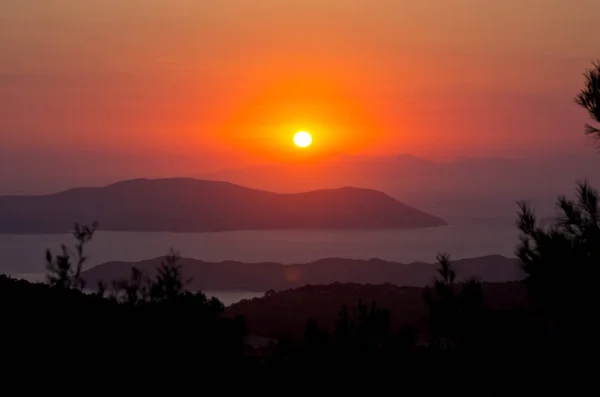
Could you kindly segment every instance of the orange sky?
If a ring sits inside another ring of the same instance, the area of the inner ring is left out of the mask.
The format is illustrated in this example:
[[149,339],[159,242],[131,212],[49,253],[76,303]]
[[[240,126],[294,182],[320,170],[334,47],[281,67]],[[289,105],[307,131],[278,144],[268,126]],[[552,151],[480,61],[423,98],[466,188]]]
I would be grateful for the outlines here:
[[[163,154],[179,152],[186,156],[198,154],[198,168],[206,167],[210,153],[228,164],[234,160],[241,164],[272,160],[282,161],[336,153],[375,154],[407,153],[426,156],[479,155],[506,155],[536,151],[577,150],[584,146],[581,130],[585,115],[571,101],[582,83],[581,73],[600,53],[600,3],[596,0],[432,0],[410,1],[388,0],[222,0],[211,2],[192,0],[27,0],[3,0],[0,6],[0,144],[4,147],[82,147]],[[291,135],[302,128],[313,133],[315,140],[310,151],[299,151],[291,145]]]

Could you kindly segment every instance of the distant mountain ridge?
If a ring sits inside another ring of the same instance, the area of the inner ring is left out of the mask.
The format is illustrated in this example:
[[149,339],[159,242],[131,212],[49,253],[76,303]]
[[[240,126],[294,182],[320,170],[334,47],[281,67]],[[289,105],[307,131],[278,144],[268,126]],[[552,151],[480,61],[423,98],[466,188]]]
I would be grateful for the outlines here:
[[[287,265],[269,262],[259,263],[245,263],[234,261],[208,262],[192,259],[181,259],[182,270],[185,278],[192,278],[189,289],[222,290],[265,291],[270,289],[283,290],[305,286],[335,283],[383,284],[388,283],[400,286],[422,287],[429,284],[436,275],[437,264],[418,262],[407,264],[385,261],[380,259],[360,260],[341,258],[325,258],[310,263]],[[481,257],[464,259],[453,261],[453,266],[457,272],[459,281],[470,277],[474,277],[485,282],[508,282],[521,280],[524,276],[519,260],[498,255],[492,255]],[[111,285],[111,281],[128,278],[134,266],[152,276],[163,258],[156,258],[138,262],[110,262],[93,267],[83,272],[82,276],[91,288],[101,282]]]
[[512,223],[518,209],[516,201],[529,200],[541,216],[552,216],[556,209],[556,197],[563,194],[572,195],[577,180],[587,179],[595,186],[600,185],[600,177],[594,172],[600,164],[600,157],[593,153],[576,156],[550,156],[546,158],[460,158],[450,161],[422,158],[410,155],[380,156],[344,156],[303,163],[278,164],[231,169],[196,175],[208,179],[225,180],[242,185],[250,183],[257,188],[281,192],[289,192],[336,187],[343,185],[352,185],[383,191],[406,204],[416,206],[422,210],[434,213],[450,223],[471,218],[476,219],[505,218]]
[[119,182],[103,187],[76,188],[54,194],[38,196],[0,196],[0,233],[66,233],[72,230],[74,222],[89,223],[98,220],[101,230],[128,231],[208,232],[237,230],[413,228],[434,227],[446,225],[444,220],[406,205],[379,191],[351,187],[317,190],[301,193],[281,194],[253,189],[226,182],[185,178],[137,179]]
[[476,158],[461,157],[450,161],[433,160],[405,154],[389,156],[339,156],[306,163],[285,163],[226,169],[195,175],[205,179],[224,180],[243,185],[250,183],[257,188],[282,192],[294,192],[310,189],[317,189],[347,185],[360,186],[384,191],[396,197],[429,194],[436,192],[453,195],[457,193],[473,195],[507,193],[519,193],[528,196],[556,192],[566,192],[573,188],[575,181],[582,178],[588,178],[594,184],[600,183],[600,178],[592,172],[600,165],[599,157],[592,154],[577,156],[558,156],[546,158],[494,158],[490,157]]

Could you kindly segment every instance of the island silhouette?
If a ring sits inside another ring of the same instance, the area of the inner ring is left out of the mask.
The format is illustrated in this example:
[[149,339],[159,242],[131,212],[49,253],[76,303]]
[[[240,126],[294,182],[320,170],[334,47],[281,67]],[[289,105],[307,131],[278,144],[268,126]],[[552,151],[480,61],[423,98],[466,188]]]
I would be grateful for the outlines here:
[[0,196],[0,233],[70,233],[74,218],[84,223],[99,222],[101,230],[151,232],[212,232],[242,230],[309,229],[375,229],[398,228],[406,229],[443,226],[447,224],[444,220],[404,204],[384,193],[375,190],[347,187],[290,194],[280,194],[248,188],[226,182],[184,178],[140,179],[123,181],[103,187],[81,187],[49,195],[29,196]]

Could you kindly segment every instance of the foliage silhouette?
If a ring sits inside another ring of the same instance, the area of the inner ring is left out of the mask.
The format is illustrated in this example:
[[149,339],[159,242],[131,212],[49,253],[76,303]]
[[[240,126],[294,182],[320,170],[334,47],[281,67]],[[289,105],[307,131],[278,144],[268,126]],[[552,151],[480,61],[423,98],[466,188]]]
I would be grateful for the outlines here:
[[[11,340],[25,342],[18,355],[37,358],[36,365],[42,368],[52,368],[56,357],[66,354],[70,346],[92,346],[104,355],[124,358],[111,364],[115,372],[131,370],[131,366],[149,373],[185,370],[186,356],[201,357],[208,362],[206,372],[221,371],[227,368],[234,370],[244,363],[245,326],[242,318],[227,318],[223,316],[224,305],[215,298],[208,298],[201,292],[192,293],[185,289],[186,282],[178,265],[179,256],[172,249],[165,257],[153,278],[134,268],[130,279],[113,282],[111,294],[103,289],[94,294],[83,292],[84,284],[79,275],[86,260],[84,247],[92,238],[97,227],[95,223],[90,227],[77,224],[73,235],[77,241],[73,252],[63,245],[63,254],[54,256],[48,251],[47,284],[36,284],[0,276],[0,308],[4,322],[3,335]],[[44,338],[38,344],[39,336],[34,334],[44,329]],[[6,360],[20,357],[6,354]]]
[[[590,116],[595,123],[600,124],[600,60],[592,63],[592,67],[586,70],[584,73],[585,82],[584,87],[576,97],[575,102],[582,107],[587,110]],[[600,139],[600,125],[596,126],[589,124],[585,124],[585,133],[592,136],[595,140]]]
[[[525,281],[533,299],[542,309],[550,334],[565,340],[571,340],[575,334],[596,332],[598,297],[594,292],[600,272],[600,224],[599,193],[586,181],[577,183],[575,201],[561,195],[556,202],[560,213],[554,223],[545,228],[540,225],[532,208],[524,201],[518,203],[519,207],[517,226],[520,231],[520,241],[516,249],[516,253],[523,263],[523,268],[527,276]],[[584,87],[576,97],[575,102],[586,110],[595,123],[600,123],[600,61],[592,63],[592,68],[586,70]],[[600,129],[590,124],[586,124],[585,133],[592,136],[596,139],[600,139]]]
[[[591,320],[596,318],[595,314],[598,301],[594,291],[600,272],[600,225],[599,194],[587,181],[578,184],[576,201],[559,196],[558,204],[561,214],[553,225],[545,228],[539,225],[533,210],[524,202],[519,202],[520,210],[517,225],[521,233],[516,252],[523,263],[523,268],[527,276],[526,282],[533,298],[542,308],[551,328],[551,332],[559,335],[569,331],[573,327],[569,332],[585,332],[581,327],[583,321],[591,327]],[[589,331],[595,328],[585,327]]]
[[390,332],[390,316],[389,311],[377,307],[374,301],[369,307],[359,299],[358,304],[350,309],[345,305],[343,305],[334,324],[334,328],[332,337],[334,352],[336,358],[336,366],[348,369],[365,368],[373,369],[376,365],[381,363],[383,354],[389,349],[392,336]]
[[157,270],[157,274],[155,279],[150,288],[150,295],[152,300],[158,302],[175,301],[186,294],[181,267],[179,264],[180,256],[172,248],[165,258],[161,262],[161,264]]
[[334,337],[340,343],[350,343],[372,351],[378,350],[384,342],[390,331],[390,316],[389,311],[378,308],[374,301],[369,307],[359,300],[357,305],[350,310],[345,304],[341,309],[335,322]]
[[150,297],[150,289],[152,282],[148,276],[137,267],[134,266],[131,270],[130,279],[116,280],[113,283],[113,289],[117,294],[116,298],[123,300],[128,303],[134,305],[147,301]]
[[84,247],[92,238],[98,226],[98,222],[94,222],[91,226],[81,225],[76,222],[73,234],[76,240],[75,252],[71,252],[65,244],[61,244],[61,254],[53,255],[50,249],[47,250],[46,257],[47,280],[50,285],[60,288],[70,288],[83,289],[85,284],[80,275],[83,265],[87,259],[84,253]]
[[171,248],[169,253],[163,258],[154,278],[136,267],[131,268],[130,278],[113,282],[114,298],[118,301],[132,305],[168,305],[175,306],[196,305],[207,313],[217,316],[223,314],[224,306],[217,298],[209,298],[200,291],[192,293],[185,288],[192,280],[184,280],[181,266],[179,265],[180,255]]
[[455,283],[456,273],[452,266],[449,254],[444,253],[437,256],[439,266],[438,270],[439,278],[434,279],[432,287],[426,288],[423,295],[429,309],[429,320],[432,342],[438,345],[442,342],[445,346],[448,342],[453,346],[466,343],[472,340],[477,331],[483,310],[483,291],[481,283],[474,279],[467,280],[459,286]]

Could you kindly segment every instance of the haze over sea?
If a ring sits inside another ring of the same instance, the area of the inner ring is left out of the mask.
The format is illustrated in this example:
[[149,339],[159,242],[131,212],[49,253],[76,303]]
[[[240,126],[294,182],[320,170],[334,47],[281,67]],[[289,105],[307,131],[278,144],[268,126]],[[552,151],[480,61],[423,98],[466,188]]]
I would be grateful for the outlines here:
[[[334,230],[296,231],[292,230],[276,231],[242,231],[211,233],[164,233],[116,232],[98,231],[87,248],[88,258],[87,268],[110,261],[137,261],[165,255],[171,247],[185,257],[210,261],[234,260],[249,263],[256,262],[303,263],[329,257],[341,257],[357,259],[377,258],[405,263],[417,261],[434,262],[437,252],[450,252],[453,259],[475,257],[493,254],[512,256],[518,239],[518,233],[513,220],[507,218],[491,223],[487,221],[458,221],[444,227],[409,230]],[[0,235],[0,249],[5,259],[0,265],[0,273],[7,273],[13,276],[36,280],[42,279],[45,271],[44,255],[47,248],[59,252],[61,242],[73,247],[73,238],[69,235],[5,235]],[[225,291],[205,291],[209,294],[217,296],[227,305],[242,299],[257,296],[253,293]]]

